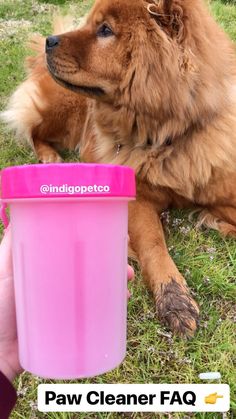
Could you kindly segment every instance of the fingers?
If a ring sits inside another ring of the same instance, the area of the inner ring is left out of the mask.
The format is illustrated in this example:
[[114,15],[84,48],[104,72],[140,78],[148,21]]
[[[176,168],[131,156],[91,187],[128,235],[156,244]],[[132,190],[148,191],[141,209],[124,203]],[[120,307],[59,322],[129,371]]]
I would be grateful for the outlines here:
[[11,231],[10,224],[7,229],[5,231],[2,241],[0,245],[0,280],[13,275],[12,260],[12,246],[11,235]]
[[[129,265],[128,264],[127,272],[128,280],[130,281],[134,280],[134,274],[135,276],[133,268]],[[131,297],[131,293],[128,289],[127,291],[127,297],[128,299]]]
[[[134,281],[134,276],[135,276],[133,268],[129,265],[128,266],[128,280],[132,281],[133,279]],[[128,234],[128,243],[130,242],[130,238]]]
[[9,234],[9,233],[11,230],[11,225],[9,222],[8,226],[4,229],[4,235]]
[[134,280],[134,274],[135,276],[133,268],[129,265],[128,264],[128,269],[127,273],[128,277],[128,280],[132,280],[130,281]]

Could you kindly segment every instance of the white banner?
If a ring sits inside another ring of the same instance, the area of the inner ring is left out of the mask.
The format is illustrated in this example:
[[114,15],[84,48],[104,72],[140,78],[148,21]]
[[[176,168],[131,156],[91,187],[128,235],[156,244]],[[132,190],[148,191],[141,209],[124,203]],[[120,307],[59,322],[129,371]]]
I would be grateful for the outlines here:
[[229,410],[230,402],[230,390],[228,385],[224,384],[119,384],[42,384],[38,386],[38,410],[44,412],[225,412]]

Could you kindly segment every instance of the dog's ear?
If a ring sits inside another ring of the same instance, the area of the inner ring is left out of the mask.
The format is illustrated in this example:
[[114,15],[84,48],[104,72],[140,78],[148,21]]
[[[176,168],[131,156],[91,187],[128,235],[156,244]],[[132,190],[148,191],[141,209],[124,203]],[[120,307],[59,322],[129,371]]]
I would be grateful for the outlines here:
[[150,0],[147,6],[147,10],[158,25],[170,38],[175,39],[179,42],[183,42],[186,34],[185,23],[186,18],[184,14],[183,4],[183,0]]

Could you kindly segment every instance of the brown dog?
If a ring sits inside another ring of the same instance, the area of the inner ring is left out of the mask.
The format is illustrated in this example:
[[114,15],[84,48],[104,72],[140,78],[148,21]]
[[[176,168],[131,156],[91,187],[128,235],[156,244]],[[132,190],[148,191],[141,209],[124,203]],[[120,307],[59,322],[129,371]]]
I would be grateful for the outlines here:
[[198,308],[191,296],[184,280],[168,253],[159,216],[162,210],[172,207],[181,208],[198,206],[202,209],[200,221],[226,235],[236,235],[236,58],[233,44],[209,15],[202,0],[97,0],[83,28],[46,39],[46,58],[48,70],[57,83],[53,81],[46,69],[44,53],[30,59],[30,76],[14,94],[5,117],[18,131],[32,141],[39,159],[45,162],[58,161],[57,146],[73,148],[80,142],[82,159],[89,161],[129,165],[135,169],[137,175],[138,191],[137,201],[130,205],[129,228],[132,249],[139,261],[145,279],[154,294],[159,319],[180,335],[190,335],[194,333],[198,320]]

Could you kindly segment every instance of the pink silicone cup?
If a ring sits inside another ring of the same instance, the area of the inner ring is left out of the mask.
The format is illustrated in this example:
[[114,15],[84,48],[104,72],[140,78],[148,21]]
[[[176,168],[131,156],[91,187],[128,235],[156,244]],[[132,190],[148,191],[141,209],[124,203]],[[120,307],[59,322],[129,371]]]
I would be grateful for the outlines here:
[[[2,202],[9,205],[12,231],[13,261],[20,362],[23,368],[39,376],[58,379],[70,379],[94,376],[106,372],[115,367],[124,359],[126,351],[127,281],[128,202],[135,197],[135,178],[132,169],[116,166],[67,164],[25,166],[5,169],[2,173]],[[56,193],[42,194],[39,189],[43,185],[65,185],[76,187],[98,185],[109,186],[109,193],[87,193],[79,194]]]

